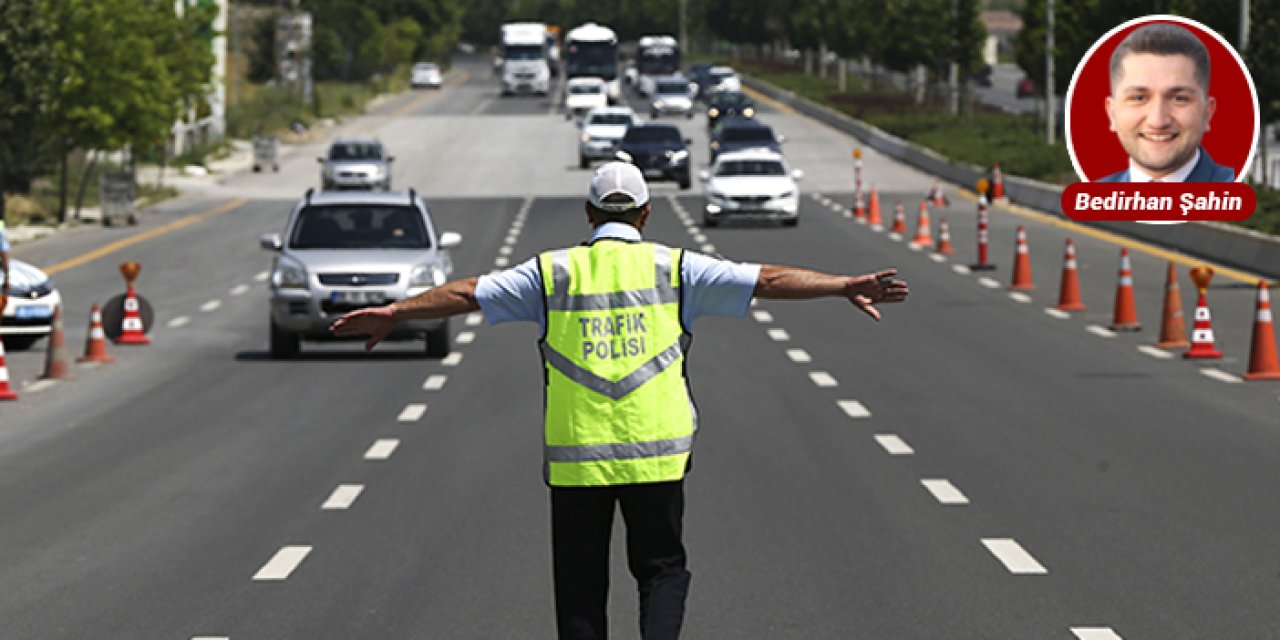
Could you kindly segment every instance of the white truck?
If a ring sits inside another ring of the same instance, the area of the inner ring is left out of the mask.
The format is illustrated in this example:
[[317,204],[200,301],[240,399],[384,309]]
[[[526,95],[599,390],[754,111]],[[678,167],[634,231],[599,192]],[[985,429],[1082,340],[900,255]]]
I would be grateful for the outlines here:
[[501,55],[501,79],[503,96],[515,93],[528,92],[545,95],[549,92],[550,82],[550,71],[547,59],[547,26],[541,23],[510,23],[502,25]]

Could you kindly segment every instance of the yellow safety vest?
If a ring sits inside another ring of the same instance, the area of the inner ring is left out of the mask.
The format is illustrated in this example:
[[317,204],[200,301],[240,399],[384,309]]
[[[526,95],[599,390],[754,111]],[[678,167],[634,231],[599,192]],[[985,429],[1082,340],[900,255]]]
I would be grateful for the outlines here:
[[696,428],[696,418],[684,372],[684,358],[691,336],[685,331],[680,318],[680,250],[650,243],[602,240],[591,245],[546,252],[538,255],[546,307],[546,332],[540,344],[545,368],[544,456],[546,481],[552,486],[606,486],[680,480],[685,474]]

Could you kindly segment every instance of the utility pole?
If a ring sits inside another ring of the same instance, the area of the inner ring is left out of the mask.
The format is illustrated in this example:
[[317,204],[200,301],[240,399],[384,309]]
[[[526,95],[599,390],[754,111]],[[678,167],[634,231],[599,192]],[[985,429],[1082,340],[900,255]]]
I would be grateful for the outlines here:
[[1046,0],[1046,15],[1047,19],[1046,40],[1046,72],[1045,81],[1047,142],[1051,146],[1055,144],[1056,119],[1054,97],[1054,17],[1053,0]]
[[687,18],[687,0],[679,0],[679,14],[678,18],[679,30],[679,44],[687,54],[692,51],[691,44],[688,39]]
[[1242,55],[1247,48],[1250,23],[1250,0],[1240,0],[1239,11],[1239,51]]

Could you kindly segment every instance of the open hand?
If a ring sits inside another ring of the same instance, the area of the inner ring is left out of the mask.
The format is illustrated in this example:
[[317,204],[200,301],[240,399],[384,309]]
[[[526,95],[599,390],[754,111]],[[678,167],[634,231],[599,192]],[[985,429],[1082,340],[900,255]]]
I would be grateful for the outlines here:
[[897,275],[897,269],[888,269],[874,273],[850,278],[846,290],[846,295],[853,304],[877,321],[881,319],[881,315],[874,305],[878,303],[895,303],[904,301],[909,292],[906,281],[892,278]]
[[338,319],[331,325],[330,330],[335,336],[346,337],[365,335],[371,336],[364,345],[367,352],[389,335],[395,325],[391,305],[365,308],[349,312]]

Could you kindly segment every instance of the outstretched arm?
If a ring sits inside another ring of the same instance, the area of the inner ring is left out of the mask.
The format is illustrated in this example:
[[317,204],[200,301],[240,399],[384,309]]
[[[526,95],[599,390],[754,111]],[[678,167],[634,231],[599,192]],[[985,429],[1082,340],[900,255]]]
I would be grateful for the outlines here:
[[806,269],[773,265],[763,265],[754,290],[755,297],[767,299],[786,299],[799,300],[838,296],[847,298],[850,302],[877,321],[882,317],[874,305],[878,303],[890,303],[903,302],[909,293],[907,282],[892,277],[898,274],[895,268],[858,276],[843,276],[823,273]]
[[341,338],[369,334],[370,338],[365,345],[366,350],[370,350],[387,336],[398,322],[405,320],[442,318],[481,309],[474,295],[478,278],[472,278],[453,281],[431,289],[411,298],[383,306],[360,309],[345,314],[331,325],[330,331]]

